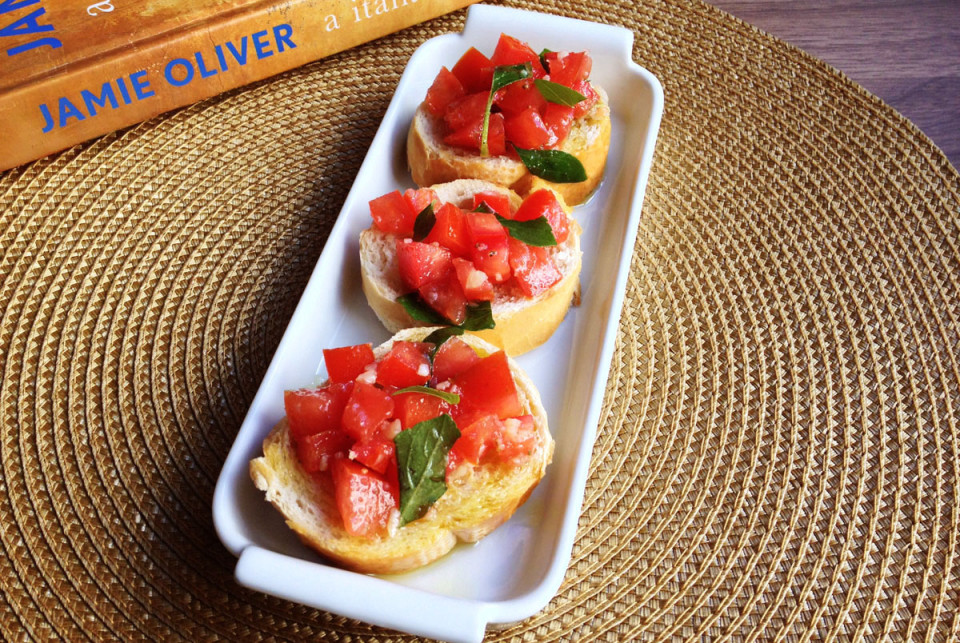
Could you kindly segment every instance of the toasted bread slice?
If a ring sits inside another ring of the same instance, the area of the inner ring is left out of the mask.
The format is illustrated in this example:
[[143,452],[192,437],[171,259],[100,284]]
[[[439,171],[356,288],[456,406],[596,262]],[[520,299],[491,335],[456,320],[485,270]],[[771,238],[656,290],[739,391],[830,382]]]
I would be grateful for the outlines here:
[[407,137],[407,157],[413,180],[421,187],[466,178],[486,180],[511,189],[522,195],[543,186],[552,187],[570,207],[584,202],[598,186],[602,178],[610,142],[610,112],[606,93],[598,86],[592,85],[600,97],[591,111],[574,121],[569,134],[560,149],[578,158],[586,170],[587,180],[576,183],[553,183],[534,177],[520,161],[506,155],[483,158],[476,152],[449,145],[442,141],[443,121],[433,116],[421,105],[415,114]]
[[[562,275],[561,280],[548,290],[530,299],[517,289],[499,287],[492,305],[496,328],[476,332],[479,336],[504,349],[510,355],[518,355],[537,347],[548,339],[560,324],[571,304],[578,295],[581,261],[579,225],[571,218],[571,231],[565,242],[553,251],[554,260]],[[361,233],[360,244],[362,286],[370,306],[387,329],[391,332],[423,324],[412,319],[397,299],[404,291],[400,281],[395,245],[396,237],[371,227]],[[468,204],[474,195],[481,192],[497,192],[508,195],[515,210],[522,200],[514,191],[485,181],[463,179],[431,186],[441,201],[457,205]]]
[[[424,565],[446,554],[458,541],[476,542],[507,520],[528,497],[543,476],[552,458],[554,443],[549,432],[546,414],[535,386],[513,361],[509,361],[524,413],[533,416],[537,432],[536,444],[529,456],[517,463],[460,467],[443,495],[428,511],[425,516],[402,527],[391,527],[389,534],[372,538],[351,537],[344,529],[329,476],[309,474],[300,466],[285,419],[278,423],[263,442],[263,455],[250,462],[250,474],[257,488],[267,493],[265,498],[283,514],[288,524],[309,547],[342,566],[359,572],[385,574],[407,571]],[[418,328],[403,331],[374,351],[378,359],[388,352],[394,341],[421,341],[432,329]],[[476,337],[465,336],[464,340],[483,354],[495,352],[498,348]]]

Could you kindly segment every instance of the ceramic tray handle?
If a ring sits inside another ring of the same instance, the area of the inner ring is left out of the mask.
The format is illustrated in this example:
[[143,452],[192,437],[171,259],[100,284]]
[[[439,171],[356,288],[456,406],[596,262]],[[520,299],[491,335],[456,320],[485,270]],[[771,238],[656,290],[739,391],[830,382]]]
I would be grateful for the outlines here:
[[362,575],[317,563],[308,563],[255,546],[248,546],[240,555],[235,571],[236,581],[247,587],[350,618],[452,643],[480,643],[484,637],[487,621],[484,614],[484,604],[416,590],[373,576]]

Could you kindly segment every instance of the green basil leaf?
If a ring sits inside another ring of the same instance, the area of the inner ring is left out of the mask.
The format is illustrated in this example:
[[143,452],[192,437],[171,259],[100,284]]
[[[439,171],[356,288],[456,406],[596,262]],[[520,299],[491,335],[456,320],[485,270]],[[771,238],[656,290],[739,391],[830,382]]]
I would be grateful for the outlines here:
[[528,62],[519,64],[498,66],[494,68],[491,90],[491,94],[511,83],[530,77],[533,73],[532,64]]
[[423,341],[434,345],[431,355],[431,361],[433,356],[442,344],[448,339],[453,336],[464,335],[464,329],[458,326],[444,326],[430,333]]
[[549,53],[554,53],[550,50],[545,48],[539,53],[539,58],[541,65],[546,72],[549,73],[549,65],[546,56]]
[[509,220],[497,214],[498,220],[512,237],[528,245],[542,247],[557,245],[557,241],[548,220],[542,215],[532,220],[520,221]]
[[472,212],[477,213],[488,213],[492,214],[496,212],[485,202],[481,202]]
[[436,218],[434,212],[433,203],[431,202],[417,215],[414,226],[414,233],[412,237],[414,241],[423,241],[429,234],[436,222]]
[[535,79],[534,83],[540,94],[549,102],[569,107],[573,107],[578,103],[586,99],[582,94],[564,85],[543,79]]
[[392,396],[407,393],[419,393],[428,395],[439,398],[451,404],[458,404],[460,401],[460,396],[457,394],[439,390],[425,386],[410,386],[393,391]]
[[447,325],[451,323],[428,306],[416,292],[412,292],[398,297],[396,301],[402,305],[411,318],[417,321],[423,322],[435,325]]
[[513,146],[518,155],[531,174],[555,183],[574,183],[586,180],[586,172],[581,162],[571,154],[558,150],[530,150]]
[[487,301],[467,306],[467,315],[466,320],[459,327],[468,331],[476,331],[495,328],[495,323],[492,311],[491,302]]
[[397,434],[394,440],[397,457],[400,491],[400,526],[404,525],[423,516],[432,504],[436,502],[446,491],[445,472],[449,450],[460,434],[453,419],[445,414],[436,418],[419,423]]
[[494,68],[492,84],[486,105],[482,124],[480,149],[481,157],[489,157],[488,139],[489,133],[489,121],[495,92],[505,86],[531,76],[532,72],[532,63],[523,63],[522,64],[498,66]]

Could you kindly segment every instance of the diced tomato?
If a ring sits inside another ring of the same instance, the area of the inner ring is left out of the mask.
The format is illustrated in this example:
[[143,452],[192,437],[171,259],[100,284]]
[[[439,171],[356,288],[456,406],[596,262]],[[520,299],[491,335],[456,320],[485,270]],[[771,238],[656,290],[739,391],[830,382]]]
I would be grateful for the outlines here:
[[496,92],[494,98],[494,103],[508,116],[517,114],[531,108],[535,109],[540,113],[548,103],[534,83],[533,79],[525,79],[507,85]]
[[468,255],[471,247],[466,227],[465,216],[459,207],[449,203],[445,203],[435,213],[435,223],[430,232],[424,240],[425,243],[437,243],[447,249],[455,256],[460,257]]
[[510,243],[510,263],[514,279],[522,292],[529,297],[533,297],[549,289],[561,279],[562,275],[546,248],[530,246],[511,238]]
[[590,112],[599,99],[599,95],[593,87],[588,81],[579,81],[571,87],[585,97],[585,100],[578,102],[574,107],[574,118],[580,118]]
[[374,436],[378,431],[381,424],[391,417],[394,409],[394,401],[388,392],[371,384],[361,381],[354,383],[353,390],[348,399],[342,415],[342,426],[344,431],[357,441],[364,441]]
[[527,62],[532,64],[534,77],[541,77],[546,74],[540,62],[538,54],[526,43],[502,33],[493,55],[490,60],[492,65],[497,66],[521,64]]
[[448,456],[448,471],[452,471],[462,462],[481,464],[488,462],[507,462],[519,459],[529,455],[536,444],[537,436],[533,417],[529,415],[500,419],[493,415],[482,415],[461,431],[461,437],[455,441]]
[[514,380],[510,371],[506,354],[501,350],[482,359],[468,369],[454,377],[453,381],[460,391],[461,399],[459,406],[470,410],[493,414],[500,418],[515,417],[522,414],[522,409]]
[[[506,145],[506,139],[504,121],[504,116],[500,113],[495,113],[490,115],[488,137],[488,151],[491,156],[500,156],[505,154],[507,150]],[[477,149],[480,149],[478,144]]]
[[381,533],[387,528],[392,511],[396,508],[395,493],[387,479],[368,468],[346,458],[335,458],[332,463],[331,468],[337,506],[343,521],[345,530],[352,536],[371,537]]
[[508,219],[512,218],[510,197],[505,194],[493,192],[482,192],[474,194],[471,209],[476,210],[481,204],[485,204],[495,212],[503,217]]
[[504,283],[510,276],[508,234],[493,214],[485,213],[468,213],[466,217],[468,234],[471,244],[471,253],[470,257],[476,267],[485,273],[494,284]]
[[[451,132],[444,137],[444,142],[449,145],[462,147],[476,151],[480,149],[482,132],[482,120],[476,123]],[[503,155],[506,151],[506,143],[503,114],[497,112],[490,115],[488,129],[488,151],[490,155],[495,156]]]
[[459,258],[454,258],[453,263],[457,278],[468,301],[493,301],[495,294],[494,288],[485,272],[477,269],[471,261]]
[[341,415],[353,388],[353,382],[343,384],[331,384],[322,388],[293,390],[284,392],[284,404],[290,432],[294,440],[298,441],[306,436],[326,431],[341,431]]
[[542,216],[546,218],[558,243],[563,243],[569,237],[569,220],[567,215],[553,191],[548,189],[540,189],[528,195],[514,215],[514,219],[518,221],[532,220]]
[[453,74],[457,77],[467,92],[474,92],[489,91],[492,83],[493,67],[489,58],[472,46],[463,55],[452,69]]
[[302,437],[295,442],[295,449],[300,462],[306,472],[313,473],[327,470],[331,459],[337,455],[345,453],[353,441],[350,436],[339,430],[325,431]]
[[497,456],[499,460],[504,461],[516,460],[530,454],[536,444],[537,436],[536,428],[533,417],[528,415],[515,418],[509,418],[503,421],[497,444]]
[[431,202],[438,202],[438,198],[436,192],[429,188],[421,188],[417,189],[408,189],[404,192],[403,196],[414,213],[418,214],[428,206]]
[[427,283],[420,287],[418,291],[424,301],[432,308],[449,321],[457,325],[463,323],[466,319],[468,302],[456,276],[456,271],[452,267],[441,279]]
[[442,344],[434,356],[434,378],[438,383],[448,380],[465,371],[479,362],[481,358],[472,347],[458,337],[452,337]]
[[496,449],[497,435],[500,431],[501,420],[494,415],[487,414],[481,416],[461,431],[461,435],[454,443],[451,448],[451,453],[459,460],[468,462],[472,464],[480,464],[489,448]]
[[467,95],[450,103],[444,113],[444,121],[449,129],[454,131],[467,127],[476,127],[481,126],[488,98],[488,92]]
[[556,136],[547,126],[536,108],[530,107],[519,113],[505,117],[504,125],[506,138],[514,143],[519,147],[526,149],[541,149],[556,144],[558,140]]
[[542,120],[547,127],[555,136],[557,140],[556,145],[562,143],[568,136],[574,120],[574,108],[553,103],[549,103],[545,108],[542,115]]
[[426,284],[441,278],[451,267],[451,256],[450,251],[436,244],[413,241],[409,239],[402,239],[397,241],[396,248],[399,275],[402,283],[409,289],[416,289]]
[[422,385],[429,381],[432,372],[430,363],[427,353],[429,345],[417,342],[396,341],[388,352],[379,363],[377,369],[377,383],[386,386],[401,388],[418,385]]
[[395,443],[380,436],[376,436],[368,440],[355,443],[350,449],[350,455],[353,460],[381,474],[386,474],[390,460],[395,459]]
[[400,421],[402,429],[408,429],[420,422],[439,417],[446,410],[446,402],[440,398],[432,395],[411,392],[394,395],[395,407],[395,416]]
[[586,52],[563,53],[559,52],[548,52],[545,56],[550,80],[564,85],[571,88],[576,82],[586,80],[589,76],[592,69],[592,60]]
[[357,345],[323,350],[324,360],[329,378],[332,382],[339,383],[351,382],[364,371],[367,366],[375,361],[372,345],[368,343]]
[[466,93],[461,83],[453,73],[443,66],[428,91],[425,98],[424,103],[429,112],[436,116],[441,116],[451,102],[461,97]]
[[382,231],[408,237],[413,234],[414,224],[417,214],[399,191],[395,191],[369,201],[369,206],[375,227]]

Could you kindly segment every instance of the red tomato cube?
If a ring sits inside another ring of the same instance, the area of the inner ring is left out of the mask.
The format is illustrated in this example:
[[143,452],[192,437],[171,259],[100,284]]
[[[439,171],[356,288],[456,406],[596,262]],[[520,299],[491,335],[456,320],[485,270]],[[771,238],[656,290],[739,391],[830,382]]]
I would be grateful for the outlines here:
[[441,398],[431,395],[411,392],[394,395],[395,407],[395,416],[400,421],[402,429],[406,430],[420,422],[438,417],[446,411],[447,403]]
[[516,387],[509,366],[506,354],[501,350],[482,359],[468,369],[453,378],[453,382],[460,391],[461,399],[459,406],[471,411],[495,415],[500,418],[515,417],[523,413]]
[[489,91],[492,84],[493,67],[489,58],[472,46],[458,61],[453,67],[452,72],[458,79],[467,92],[476,92]]
[[494,415],[488,415],[481,416],[461,431],[461,435],[454,443],[451,448],[451,453],[456,459],[474,464],[480,464],[489,449],[496,449],[497,436],[500,432],[501,420]]
[[543,122],[556,138],[556,142],[553,147],[559,146],[568,136],[574,120],[574,108],[553,103],[549,103],[545,108],[542,114]]
[[451,102],[463,96],[466,92],[455,74],[443,66],[428,90],[424,102],[428,111],[435,116],[441,116]]
[[481,126],[488,98],[488,92],[467,95],[450,103],[444,113],[444,121],[450,131],[457,130],[467,127]]
[[334,457],[344,454],[353,442],[352,438],[342,431],[324,431],[303,437],[295,442],[295,448],[298,459],[305,470],[310,473],[314,473],[327,470],[330,462]]
[[507,219],[511,219],[512,217],[510,197],[504,194],[492,192],[482,192],[474,195],[471,209],[476,210],[481,204],[485,204],[497,214]]
[[571,88],[576,82],[586,80],[589,76],[592,69],[592,60],[586,52],[574,52],[570,53],[560,52],[548,52],[545,56],[550,80]]
[[324,360],[329,378],[332,382],[339,383],[351,382],[364,371],[367,366],[375,361],[372,345],[368,343],[357,345],[323,350]]
[[[482,134],[482,120],[447,134],[443,139],[446,144],[476,151],[480,149]],[[506,151],[506,142],[503,115],[499,112],[490,114],[488,129],[488,151],[491,156],[503,155]]]
[[447,320],[456,325],[463,323],[466,319],[468,302],[456,276],[456,272],[451,268],[441,279],[422,285],[418,291],[423,300],[432,308]]
[[429,188],[421,188],[417,189],[408,189],[404,192],[403,196],[409,205],[412,212],[418,214],[427,207],[430,203],[434,203],[436,208],[439,201],[435,191]]
[[485,272],[477,269],[471,261],[459,258],[454,258],[453,263],[456,275],[467,301],[492,301],[495,296],[494,288]]
[[451,267],[451,261],[452,257],[450,251],[436,244],[412,241],[411,239],[399,239],[396,245],[399,275],[402,283],[409,289],[416,289],[426,284],[441,279]]
[[569,220],[555,193],[548,189],[540,189],[528,195],[514,215],[514,219],[518,221],[532,220],[542,216],[546,218],[550,225],[558,244],[563,243],[569,237]]
[[521,291],[528,297],[534,297],[547,290],[562,279],[562,275],[546,248],[529,246],[511,238],[510,243],[510,263],[514,279]]
[[417,214],[403,197],[399,191],[395,191],[372,200],[368,202],[375,227],[383,232],[396,234],[403,237],[408,237],[413,234],[414,224]]
[[331,384],[322,388],[293,390],[284,392],[284,405],[290,432],[294,440],[298,441],[307,436],[325,431],[341,431],[341,415],[353,388],[352,382],[344,384]]
[[345,458],[336,458],[332,463],[331,468],[337,506],[347,533],[353,536],[372,537],[384,532],[388,525],[392,511],[397,507],[395,495],[387,478],[362,465]]
[[430,232],[424,240],[425,244],[436,243],[450,251],[454,256],[459,257],[468,255],[471,247],[467,232],[464,213],[458,207],[449,203],[445,203],[435,213],[435,223]]
[[432,371],[428,355],[429,345],[417,342],[397,341],[379,363],[377,370],[377,383],[386,386],[400,388],[424,384],[429,381]]
[[534,77],[541,77],[546,74],[540,62],[538,54],[526,43],[510,36],[505,34],[501,34],[491,60],[492,65],[497,66],[521,64],[527,62],[532,64]]
[[434,356],[434,380],[438,383],[447,381],[465,371],[479,362],[481,358],[472,347],[458,337],[452,337],[442,344]]
[[391,460],[396,458],[395,443],[378,435],[368,440],[353,444],[349,451],[351,459],[381,474],[386,474]]
[[392,416],[394,408],[394,403],[390,394],[382,389],[362,381],[357,381],[354,386],[345,406],[342,417],[342,429],[355,440],[362,441],[369,439],[377,434],[382,423]]
[[497,458],[501,461],[508,461],[520,459],[531,454],[532,450],[536,446],[537,436],[536,427],[533,418],[530,414],[515,418],[510,418],[503,420],[498,437],[496,452]]
[[590,112],[599,99],[599,95],[588,81],[579,81],[574,84],[572,88],[576,91],[585,96],[585,100],[578,102],[574,107],[574,118],[580,118]]
[[532,108],[541,113],[548,103],[534,83],[533,79],[527,79],[508,84],[497,91],[494,96],[494,102],[508,117]]
[[528,149],[542,149],[556,144],[558,140],[556,136],[547,126],[536,108],[531,107],[526,109],[518,114],[507,116],[504,123],[506,138],[521,148]]
[[466,218],[468,234],[471,244],[471,253],[470,258],[475,266],[486,274],[493,284],[505,283],[511,276],[509,261],[509,249],[507,232],[492,213],[468,213]]

